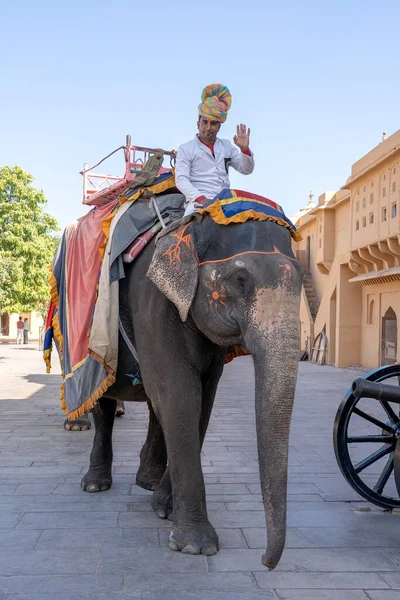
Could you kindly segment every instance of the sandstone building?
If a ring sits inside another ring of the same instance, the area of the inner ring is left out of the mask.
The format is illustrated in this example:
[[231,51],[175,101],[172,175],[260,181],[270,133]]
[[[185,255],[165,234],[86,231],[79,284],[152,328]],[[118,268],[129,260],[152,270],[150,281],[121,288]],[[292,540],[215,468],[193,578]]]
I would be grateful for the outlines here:
[[338,192],[327,192],[320,196],[316,207],[311,200],[308,206],[292,218],[303,237],[303,241],[294,243],[295,251],[306,273],[302,292],[301,311],[302,349],[314,349],[314,356],[338,367],[357,365],[372,368],[397,361],[400,340],[397,319],[400,312],[400,130],[383,141],[353,165],[350,177]]

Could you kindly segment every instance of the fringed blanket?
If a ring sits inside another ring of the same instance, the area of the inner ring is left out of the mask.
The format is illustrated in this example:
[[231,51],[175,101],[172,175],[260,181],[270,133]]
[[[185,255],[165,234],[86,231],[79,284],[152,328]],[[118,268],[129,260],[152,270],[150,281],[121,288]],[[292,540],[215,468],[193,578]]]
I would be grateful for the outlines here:
[[[90,410],[115,380],[118,354],[118,322],[119,306],[118,279],[110,280],[110,257],[113,234],[120,220],[146,188],[156,194],[175,188],[174,175],[170,172],[157,177],[152,185],[130,191],[129,196],[91,210],[88,214],[66,228],[59,247],[50,269],[51,301],[47,319],[44,346],[44,360],[50,373],[52,343],[54,338],[59,350],[63,381],[61,388],[61,404],[69,419],[73,420]],[[146,231],[146,224],[141,220],[131,235],[128,245],[141,233]],[[157,219],[156,212],[147,209],[148,217],[147,229],[152,227]]]
[[89,342],[102,258],[98,249],[104,245],[105,235],[102,226],[106,218],[112,214],[115,209],[115,203],[91,210],[88,214],[66,228],[56,255],[52,264],[49,281],[51,286],[51,303],[46,326],[44,354],[48,373],[51,367],[50,360],[52,336],[56,339],[59,349],[63,380],[61,388],[61,407],[75,419],[85,412],[89,406],[93,406],[95,402],[115,380],[115,371],[111,366],[98,360],[89,353]]

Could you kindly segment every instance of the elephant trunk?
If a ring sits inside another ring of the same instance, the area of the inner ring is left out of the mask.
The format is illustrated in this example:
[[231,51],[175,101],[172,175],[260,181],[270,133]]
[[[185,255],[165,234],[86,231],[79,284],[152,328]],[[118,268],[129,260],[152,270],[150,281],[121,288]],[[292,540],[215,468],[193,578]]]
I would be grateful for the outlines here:
[[277,565],[284,549],[286,533],[287,483],[289,437],[290,425],[297,376],[300,340],[299,298],[295,296],[288,297],[280,288],[273,290],[262,290],[258,292],[256,300],[250,312],[246,331],[244,335],[246,346],[253,356],[255,369],[255,400],[257,440],[262,494],[266,518],[267,534],[267,548],[261,562],[272,571]]

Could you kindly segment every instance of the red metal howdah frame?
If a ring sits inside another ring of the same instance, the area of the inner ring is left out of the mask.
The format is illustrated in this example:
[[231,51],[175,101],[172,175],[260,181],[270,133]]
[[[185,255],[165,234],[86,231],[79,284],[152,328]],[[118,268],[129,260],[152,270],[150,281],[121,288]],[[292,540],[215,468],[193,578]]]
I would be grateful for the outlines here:
[[[157,149],[131,145],[131,136],[127,135],[125,145],[118,148],[105,157],[95,165],[89,168],[87,164],[84,165],[84,170],[80,172],[83,176],[83,204],[97,206],[101,206],[118,198],[130,184],[141,170],[149,157],[157,151]],[[123,150],[125,159],[125,172],[123,176],[107,175],[99,173],[93,172],[102,162],[121,150]],[[159,174],[163,173],[169,170],[173,167],[176,154],[176,151],[164,151],[163,149],[164,154],[170,157],[170,168],[161,167]]]

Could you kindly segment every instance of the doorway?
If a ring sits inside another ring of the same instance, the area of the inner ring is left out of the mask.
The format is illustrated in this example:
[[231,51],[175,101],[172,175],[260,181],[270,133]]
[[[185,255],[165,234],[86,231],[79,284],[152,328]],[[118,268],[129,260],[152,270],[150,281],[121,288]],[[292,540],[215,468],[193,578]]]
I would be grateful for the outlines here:
[[9,315],[7,314],[2,314],[0,320],[0,335],[3,336],[9,336]]
[[382,328],[381,351],[381,365],[390,365],[397,362],[397,319],[396,314],[390,306],[382,318]]

